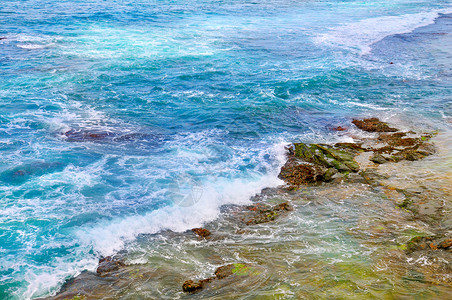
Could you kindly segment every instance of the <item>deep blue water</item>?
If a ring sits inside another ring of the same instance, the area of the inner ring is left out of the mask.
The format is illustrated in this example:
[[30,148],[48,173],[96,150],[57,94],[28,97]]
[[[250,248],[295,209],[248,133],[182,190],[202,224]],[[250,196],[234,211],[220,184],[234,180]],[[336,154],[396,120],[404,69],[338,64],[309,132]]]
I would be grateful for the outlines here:
[[339,139],[329,128],[346,123],[356,116],[375,116],[438,128],[450,128],[452,117],[452,18],[452,1],[296,1],[284,0],[262,1],[216,1],[48,0],[4,0],[0,6],[0,175],[0,299],[25,299],[48,295],[59,287],[63,281],[85,269],[94,269],[99,257],[127,248],[137,235],[167,229],[183,231],[217,218],[221,204],[244,203],[261,188],[279,184],[276,174],[283,160],[283,144],[293,140],[312,141]]

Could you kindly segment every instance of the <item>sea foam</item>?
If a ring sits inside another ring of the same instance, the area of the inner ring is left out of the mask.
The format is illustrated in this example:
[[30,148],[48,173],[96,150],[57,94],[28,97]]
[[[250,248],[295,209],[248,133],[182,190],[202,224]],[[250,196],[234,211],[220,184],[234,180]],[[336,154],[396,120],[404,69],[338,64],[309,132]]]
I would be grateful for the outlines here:
[[370,53],[372,49],[372,45],[386,37],[391,35],[408,33],[417,28],[433,24],[436,18],[441,14],[452,13],[452,8],[446,9],[439,9],[431,11],[393,16],[385,16],[373,18],[369,18],[339,26],[340,27],[330,28],[329,32],[323,33],[315,37],[314,41],[318,44],[324,44],[330,46],[342,48],[357,51],[361,55],[365,55]]

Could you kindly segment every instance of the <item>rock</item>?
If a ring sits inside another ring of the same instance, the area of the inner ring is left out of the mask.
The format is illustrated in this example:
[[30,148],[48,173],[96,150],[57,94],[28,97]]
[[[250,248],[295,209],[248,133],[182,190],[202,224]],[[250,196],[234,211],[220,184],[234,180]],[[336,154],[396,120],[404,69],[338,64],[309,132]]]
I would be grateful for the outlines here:
[[326,154],[327,158],[333,158],[339,161],[349,161],[353,160],[355,155],[351,153],[341,150],[335,149],[329,145],[315,144],[314,147],[316,147],[322,150],[325,156]]
[[63,134],[66,138],[67,141],[72,142],[84,142],[88,141],[90,142],[101,141],[109,137],[113,136],[113,133],[109,132],[100,132],[81,130],[71,129]]
[[363,149],[359,145],[353,146],[350,144],[338,144],[342,149],[333,146],[322,144],[313,144],[309,145],[302,143],[295,143],[289,152],[289,159],[282,168],[279,177],[289,184],[295,186],[319,182],[331,181],[337,171],[343,173],[356,172],[360,169],[359,164],[354,160],[355,156]]
[[213,278],[210,278],[202,280],[195,282],[192,280],[188,280],[184,282],[182,288],[184,292],[191,293],[195,293],[204,288],[207,283],[208,283],[215,279]]
[[370,161],[371,161],[378,164],[382,164],[388,161],[387,160],[383,155],[382,155],[378,153],[374,154],[370,159]]
[[402,150],[391,156],[391,161],[396,162],[402,161],[403,160],[414,161],[419,160],[425,157],[422,153],[414,150]]
[[444,250],[451,251],[452,243],[452,239],[448,238],[444,239],[432,237],[426,237],[419,236],[412,238],[407,244],[407,252],[421,251],[426,250],[434,250],[432,251],[440,250]]
[[337,143],[333,146],[339,149],[342,149],[351,153],[355,154],[355,155],[359,153],[368,150],[364,148],[363,149],[362,144],[356,143]]
[[0,37],[0,40],[6,40],[8,38],[4,37]]
[[281,203],[273,207],[274,210],[279,211],[292,211],[295,209],[287,202],[283,202],[285,203]]
[[[232,272],[234,269],[236,264],[231,264],[217,268],[216,272],[215,270],[215,275],[218,279],[222,279],[232,275],[234,273]],[[237,265],[239,265],[238,263]],[[241,263],[240,265],[242,265]]]
[[325,172],[324,176],[323,174],[324,180],[325,182],[329,182],[329,181],[333,180],[334,175],[335,175],[339,172],[334,168],[330,168]]
[[252,211],[246,214],[241,220],[247,225],[266,223],[274,220],[284,213],[293,210],[293,207],[289,203],[286,202],[270,207],[268,205],[258,204],[246,207],[248,211]]
[[344,131],[348,129],[346,127],[338,126],[333,128],[332,129],[332,130],[337,131]]
[[433,154],[436,153],[436,150],[434,145],[430,143],[426,143],[424,142],[417,148],[417,152],[425,156],[428,156]]
[[441,241],[437,244],[437,248],[442,249],[450,249],[452,246],[452,239],[446,239]]
[[220,267],[215,271],[215,275],[217,279],[223,279],[230,276],[234,275],[241,276],[246,276],[251,275],[256,272],[256,270],[252,265],[239,263],[233,263],[235,264],[231,264]]
[[277,176],[282,179],[286,182],[292,185],[300,185],[310,183],[320,182],[324,180],[324,174],[326,173],[327,169],[323,167],[297,160],[293,159],[289,159],[286,163],[281,169],[281,173]]
[[309,145],[302,143],[295,143],[294,146],[295,148],[294,155],[298,158],[305,162],[320,166],[327,167],[330,165],[322,150],[316,145]]
[[183,283],[182,288],[184,292],[190,293],[194,293],[198,292],[203,289],[209,284],[216,282],[219,282],[226,278],[232,278],[234,283],[234,280],[239,280],[243,277],[245,277],[258,275],[262,272],[255,266],[250,264],[240,263],[233,263],[235,264],[230,264],[217,268],[215,272],[215,276],[206,279],[200,280],[196,282],[192,280],[188,280]]
[[374,186],[378,186],[382,180],[387,179],[387,177],[379,173],[376,168],[367,168],[367,169],[361,172],[360,174],[364,179],[367,184]]
[[390,128],[386,123],[382,122],[377,118],[368,118],[370,119],[357,120],[353,120],[352,123],[360,129],[364,131],[373,132],[394,132],[399,131],[395,128]]
[[117,257],[108,256],[103,258],[99,259],[99,264],[97,269],[96,271],[98,275],[103,276],[107,275],[112,272],[115,271],[119,270],[121,266],[122,267],[126,265],[125,264],[121,259]]
[[210,236],[211,234],[212,233],[208,230],[204,228],[195,228],[191,230],[200,237],[206,238]]
[[[107,294],[109,293],[116,282],[117,278],[107,277],[101,277],[92,272],[84,271],[76,277],[67,280],[63,285],[60,291],[54,296],[46,297],[45,300],[73,300],[104,299]],[[44,298],[38,298],[42,300]]]

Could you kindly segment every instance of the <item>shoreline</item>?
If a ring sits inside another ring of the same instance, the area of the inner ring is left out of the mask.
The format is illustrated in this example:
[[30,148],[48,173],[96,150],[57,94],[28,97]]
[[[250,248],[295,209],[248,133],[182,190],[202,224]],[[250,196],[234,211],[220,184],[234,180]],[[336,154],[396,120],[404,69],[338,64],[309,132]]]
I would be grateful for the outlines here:
[[[200,298],[231,297],[244,292],[265,289],[262,282],[279,281],[266,262],[266,255],[243,254],[243,249],[253,244],[256,249],[279,252],[278,234],[280,222],[292,222],[293,216],[305,207],[315,203],[315,209],[311,210],[311,214],[323,209],[317,197],[326,197],[342,209],[344,199],[354,202],[353,206],[360,207],[363,203],[356,203],[353,197],[362,197],[362,194],[378,195],[376,203],[364,202],[364,207],[383,211],[384,219],[380,214],[376,221],[365,213],[356,222],[358,226],[343,229],[352,239],[363,240],[362,245],[377,249],[378,264],[393,264],[398,269],[410,269],[414,275],[405,279],[397,273],[398,280],[444,287],[447,292],[452,286],[450,267],[440,261],[450,261],[452,250],[449,246],[451,225],[444,221],[451,212],[446,210],[442,217],[437,213],[451,205],[445,202],[450,191],[436,191],[424,184],[417,187],[403,186],[399,179],[391,180],[398,171],[410,168],[415,162],[436,152],[428,142],[435,134],[416,134],[412,131],[402,132],[377,120],[371,122],[342,125],[335,129],[346,134],[349,127],[359,127],[363,130],[375,134],[375,138],[362,138],[355,143],[340,143],[333,145],[294,143],[280,175],[288,184],[282,187],[265,189],[252,198],[253,206],[224,206],[222,215],[215,221],[208,223],[204,227],[182,233],[164,232],[142,238],[144,243],[180,246],[194,247],[190,255],[197,255],[195,251],[206,252],[202,261],[209,266],[208,270],[191,265],[188,270],[182,270],[170,283],[167,277],[175,271],[171,258],[166,264],[172,268],[165,270],[152,268],[152,254],[144,264],[137,255],[123,254],[100,259],[97,274],[86,272],[67,281],[56,295],[45,299],[85,299],[97,299],[105,296],[114,298],[111,288],[133,296],[133,290],[139,287],[150,288],[149,281],[155,280],[172,291],[168,294],[158,296],[162,298],[188,298],[193,294]],[[406,264],[426,256],[436,263],[435,267],[416,266],[408,268]],[[354,274],[358,278],[363,276],[351,264],[341,271],[343,276]],[[238,257],[218,254],[220,247],[230,248],[228,252],[238,252]],[[286,285],[281,295],[284,299],[292,294],[292,285]],[[327,266],[326,261],[312,261],[320,271]],[[430,202],[425,203],[424,192],[430,196]],[[408,230],[399,231],[401,225],[408,226]],[[275,244],[269,250],[264,244]],[[285,266],[289,276],[293,271]],[[240,242],[231,244],[229,238]],[[388,253],[384,254],[381,248],[387,248]],[[382,289],[383,294],[392,290]],[[392,220],[387,216],[393,216],[397,221]],[[389,247],[384,247],[384,243],[390,243]],[[246,240],[252,235],[252,242]],[[349,284],[348,290],[355,285]],[[369,272],[376,272],[371,267]]]

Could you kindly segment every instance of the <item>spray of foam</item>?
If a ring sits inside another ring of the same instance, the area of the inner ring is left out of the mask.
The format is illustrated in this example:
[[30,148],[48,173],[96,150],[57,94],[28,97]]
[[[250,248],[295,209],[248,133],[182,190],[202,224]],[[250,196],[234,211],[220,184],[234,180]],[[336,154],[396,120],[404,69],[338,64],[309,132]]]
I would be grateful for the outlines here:
[[232,180],[224,179],[219,180],[212,184],[208,183],[202,186],[203,191],[193,205],[173,205],[161,208],[145,214],[132,216],[113,220],[106,224],[98,224],[93,227],[88,227],[78,231],[77,235],[80,241],[86,245],[90,245],[94,250],[102,255],[111,255],[125,247],[125,244],[133,240],[140,234],[151,234],[163,230],[171,230],[177,232],[182,232],[191,228],[202,226],[202,224],[213,220],[217,218],[220,212],[220,206],[227,204],[235,204],[242,205],[250,202],[250,197],[258,193],[265,187],[273,187],[283,184],[281,180],[277,178],[277,174],[285,159],[284,142],[276,145],[272,151],[278,164],[276,168],[267,174],[245,179],[241,178]]
[[381,40],[387,36],[412,32],[414,29],[432,24],[440,13],[452,13],[452,8],[444,9],[418,13],[414,14],[408,14],[397,16],[388,16],[365,19],[357,22],[344,25],[336,28],[332,28],[328,33],[321,34],[314,39],[317,44],[324,44],[336,47],[351,49],[357,51],[362,55],[370,54],[371,49],[371,45]]
[[17,298],[31,299],[51,294],[56,292],[56,286],[60,283],[69,278],[79,275],[82,269],[94,270],[97,265],[97,260],[87,258],[73,262],[68,262],[60,261],[57,268],[42,267],[38,270],[28,271],[25,275],[25,279],[29,284],[24,292],[19,290],[16,294]]

